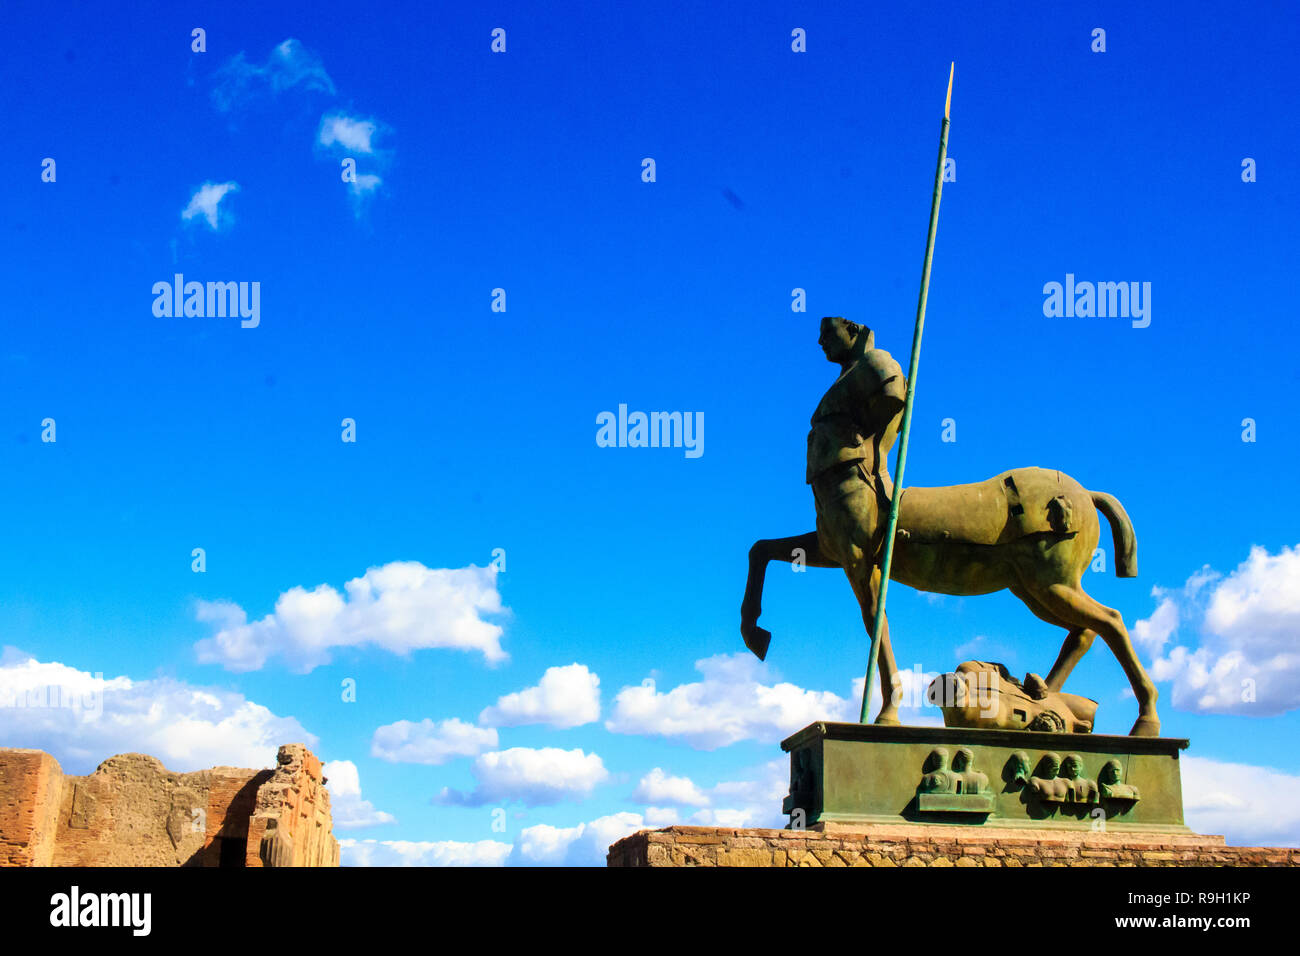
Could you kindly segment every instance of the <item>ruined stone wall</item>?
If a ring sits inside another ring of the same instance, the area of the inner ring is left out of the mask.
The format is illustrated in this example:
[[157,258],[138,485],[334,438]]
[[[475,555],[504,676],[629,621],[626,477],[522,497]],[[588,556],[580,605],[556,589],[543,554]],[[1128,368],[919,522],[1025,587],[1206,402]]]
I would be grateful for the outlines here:
[[62,770],[52,756],[39,750],[17,749],[0,749],[0,866],[47,866],[51,864],[63,781]]
[[250,867],[267,866],[338,866],[340,847],[332,832],[330,804],[320,761],[302,745],[287,745],[280,748],[277,767],[270,779],[258,789],[255,813],[249,822],[246,865]]
[[[276,771],[220,767],[189,773],[170,772],[155,757],[129,753],[109,758],[87,777],[65,776],[51,755],[35,750],[0,749],[0,866],[228,866],[263,865],[258,852],[270,820],[288,836],[295,849],[281,865],[338,866],[339,848],[333,836],[328,797],[319,760],[300,744],[281,747]],[[256,813],[258,825],[250,827]]]
[[607,858],[609,867],[729,866],[770,867],[843,867],[952,866],[1031,867],[1058,866],[1300,866],[1300,849],[1225,846],[1222,837],[1189,834],[1077,833],[1059,831],[962,829],[900,825],[867,828],[800,831],[679,826],[638,832],[610,846]]
[[225,822],[229,808],[223,801],[227,794],[258,775],[259,771],[222,768],[182,774],[168,771],[157,758],[141,754],[124,754],[107,759],[89,776],[65,778],[52,866],[189,866],[218,865],[209,852],[215,846],[213,837]]

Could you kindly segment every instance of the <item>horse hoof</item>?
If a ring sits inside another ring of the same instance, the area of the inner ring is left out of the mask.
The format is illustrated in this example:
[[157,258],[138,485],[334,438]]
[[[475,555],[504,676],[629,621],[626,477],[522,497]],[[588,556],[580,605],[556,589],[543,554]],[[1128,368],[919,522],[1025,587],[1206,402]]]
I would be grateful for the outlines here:
[[741,622],[741,632],[745,645],[757,656],[760,661],[764,660],[771,640],[771,632],[751,622]]
[[1139,717],[1130,732],[1130,736],[1158,737],[1160,733],[1160,722],[1158,718],[1150,717]]
[[901,724],[896,715],[888,715],[881,714],[875,719],[874,724],[880,726],[900,726]]

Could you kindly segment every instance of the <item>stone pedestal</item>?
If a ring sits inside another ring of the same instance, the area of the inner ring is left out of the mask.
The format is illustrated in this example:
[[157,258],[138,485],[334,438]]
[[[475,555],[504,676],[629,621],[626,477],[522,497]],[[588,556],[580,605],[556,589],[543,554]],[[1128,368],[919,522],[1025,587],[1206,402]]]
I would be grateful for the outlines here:
[[781,743],[791,758],[791,789],[783,807],[794,828],[838,824],[850,826],[920,824],[942,827],[1170,835],[1191,834],[1183,820],[1179,753],[1189,745],[1187,740],[963,728],[912,727],[820,722],[810,725]]
[[731,866],[1012,867],[1070,866],[1300,866],[1300,849],[1225,846],[1224,837],[1195,835],[1184,824],[1179,759],[1187,740],[1001,730],[815,723],[781,743],[791,757],[791,788],[783,809],[792,821],[784,830],[678,826],[641,831],[612,845],[606,858],[610,867]]

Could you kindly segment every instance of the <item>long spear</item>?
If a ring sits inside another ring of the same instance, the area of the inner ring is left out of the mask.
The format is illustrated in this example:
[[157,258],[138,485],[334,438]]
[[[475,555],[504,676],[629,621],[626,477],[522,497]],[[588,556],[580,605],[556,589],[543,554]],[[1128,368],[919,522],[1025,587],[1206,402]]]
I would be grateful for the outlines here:
[[899,441],[893,491],[886,534],[884,539],[879,592],[873,626],[869,660],[859,722],[867,723],[874,679],[876,675],[882,630],[885,618],[885,605],[902,493],[907,450],[931,269],[941,196],[949,128],[949,116],[955,62],[950,67],[950,75],[941,130],[938,158],[917,312]]

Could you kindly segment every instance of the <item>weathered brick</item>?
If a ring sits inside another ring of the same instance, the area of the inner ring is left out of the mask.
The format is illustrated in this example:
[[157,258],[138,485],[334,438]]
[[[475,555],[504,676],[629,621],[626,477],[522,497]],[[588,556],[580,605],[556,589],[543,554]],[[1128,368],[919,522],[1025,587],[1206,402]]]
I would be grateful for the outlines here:
[[1165,866],[1188,865],[1279,866],[1300,863],[1300,852],[1289,848],[1228,848],[1220,838],[1176,835],[1041,831],[1019,834],[968,832],[927,834],[917,825],[853,829],[835,828],[825,831],[742,830],[700,827],[670,827],[657,831],[643,831],[621,841],[610,849],[609,866],[700,866],[723,865],[770,866],[1055,866]]
[[717,865],[729,867],[766,867],[772,865],[772,850],[765,848],[756,848],[744,847],[720,850],[717,855]]

